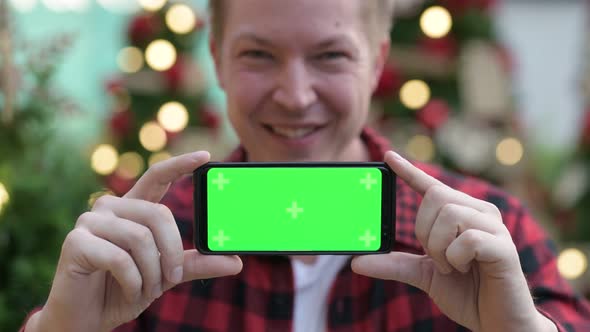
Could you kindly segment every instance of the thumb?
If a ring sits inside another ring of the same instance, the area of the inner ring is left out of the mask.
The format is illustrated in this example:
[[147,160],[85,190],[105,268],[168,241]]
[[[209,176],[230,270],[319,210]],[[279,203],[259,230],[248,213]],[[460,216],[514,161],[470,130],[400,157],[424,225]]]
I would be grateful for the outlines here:
[[363,275],[380,279],[393,280],[408,284],[429,293],[428,292],[435,269],[432,259],[424,255],[417,255],[400,252],[392,252],[388,254],[378,255],[370,255],[358,256],[352,260],[351,267],[354,272]]

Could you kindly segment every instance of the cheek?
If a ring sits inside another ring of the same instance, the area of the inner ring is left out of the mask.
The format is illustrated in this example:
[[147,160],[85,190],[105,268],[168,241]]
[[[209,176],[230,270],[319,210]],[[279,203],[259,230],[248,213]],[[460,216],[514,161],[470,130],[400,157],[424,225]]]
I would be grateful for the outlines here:
[[231,79],[226,81],[226,92],[228,107],[234,115],[230,115],[230,117],[234,117],[239,114],[241,116],[248,115],[256,112],[263,98],[267,93],[270,88],[268,79],[264,79],[261,75],[249,72],[235,72],[230,75]]
[[370,97],[368,84],[366,78],[359,74],[350,74],[346,75],[340,75],[327,80],[323,85],[322,92],[330,101],[333,112],[338,113],[342,116],[353,117],[357,117],[363,113],[368,106],[368,101]]

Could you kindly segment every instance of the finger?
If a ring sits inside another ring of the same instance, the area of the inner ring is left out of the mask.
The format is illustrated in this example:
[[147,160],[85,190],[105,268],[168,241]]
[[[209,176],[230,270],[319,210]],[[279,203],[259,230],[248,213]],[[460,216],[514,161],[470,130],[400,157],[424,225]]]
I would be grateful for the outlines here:
[[140,272],[142,279],[143,293],[145,298],[158,298],[162,292],[162,270],[160,264],[160,255],[151,231],[146,227],[137,223],[113,215],[109,215],[91,212],[87,212],[78,219],[77,226],[87,230],[92,234],[102,239],[109,241],[129,253],[135,262]]
[[504,247],[500,242],[497,236],[486,232],[474,229],[469,229],[457,237],[449,246],[446,253],[447,261],[456,269],[464,273],[468,272],[472,263],[475,262],[481,263],[480,266],[484,266],[487,264],[505,264],[507,255]]
[[[416,236],[420,243],[425,247],[428,242],[429,235],[433,226],[434,222],[444,207],[450,204],[464,206],[486,214],[498,217],[496,221],[489,219],[485,220],[496,226],[500,225],[501,216],[496,207],[492,204],[472,197],[466,194],[446,186],[434,185],[425,194],[416,216],[416,223],[415,230]],[[490,225],[482,224],[481,227],[485,227]]]
[[385,162],[390,166],[394,173],[406,182],[410,187],[423,196],[429,188],[436,185],[445,186],[443,183],[413,165],[398,154],[392,151],[388,151],[385,155]]
[[133,221],[147,227],[153,235],[157,248],[161,254],[160,258],[162,271],[166,279],[172,283],[176,283],[180,282],[182,274],[183,258],[183,251],[181,236],[171,211],[166,206],[141,200],[134,199],[120,198],[112,196],[104,196],[98,199],[94,206],[94,211],[108,211],[121,218]]
[[400,252],[394,252],[384,255],[371,255],[359,256],[353,259],[351,265],[352,270],[356,273],[371,277],[389,280],[393,280],[408,284],[427,292],[429,291],[432,279],[435,269],[433,262],[429,257]]
[[182,278],[182,282],[226,276],[238,274],[242,269],[242,260],[237,256],[224,256],[202,255],[195,249],[184,251],[184,273]]
[[151,167],[146,172],[137,182],[134,187],[123,197],[144,200],[152,202],[159,202],[168,189],[171,183],[184,175],[192,173],[195,169],[208,162],[210,158],[209,152],[204,151],[200,151],[175,157],[169,159],[155,164]]
[[[446,274],[450,273],[453,269],[451,264],[447,261],[446,254],[447,249],[452,242],[462,233],[468,229],[479,226],[475,220],[483,218],[483,214],[476,210],[468,207],[454,204],[447,204],[441,209],[439,214],[436,219],[428,236],[427,247],[429,255],[432,257],[437,267],[441,273]],[[481,228],[487,231],[492,229],[488,225],[482,224]]]
[[[91,234],[87,231],[77,228],[70,232],[64,242],[64,250],[73,254],[72,260],[82,269],[81,273],[90,274],[97,271],[107,271],[111,273],[120,286],[127,299],[131,302],[135,302],[141,298],[142,280],[140,273],[132,258],[126,251],[107,241],[99,238]],[[75,247],[69,251],[68,247]]]

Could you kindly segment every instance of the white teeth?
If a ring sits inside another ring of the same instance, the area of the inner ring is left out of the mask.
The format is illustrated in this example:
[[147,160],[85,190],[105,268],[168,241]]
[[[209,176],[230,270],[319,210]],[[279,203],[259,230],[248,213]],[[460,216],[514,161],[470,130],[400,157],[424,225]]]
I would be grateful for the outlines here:
[[288,138],[300,138],[305,136],[312,132],[316,129],[315,127],[299,128],[295,128],[281,127],[271,126],[272,131],[275,133]]

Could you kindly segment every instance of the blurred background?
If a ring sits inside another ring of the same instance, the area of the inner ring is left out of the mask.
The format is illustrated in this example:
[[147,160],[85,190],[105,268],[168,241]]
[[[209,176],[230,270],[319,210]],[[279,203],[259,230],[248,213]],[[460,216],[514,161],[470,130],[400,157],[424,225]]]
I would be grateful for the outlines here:
[[[237,143],[224,115],[224,93],[217,87],[208,48],[206,0],[0,0],[0,331],[16,330],[27,312],[47,296],[63,239],[77,218],[100,192],[124,193],[151,163],[188,151],[207,148],[215,159],[222,159]],[[590,254],[590,22],[590,3],[585,1],[495,0],[397,0],[391,57],[383,73],[372,104],[371,124],[392,140],[395,149],[416,160],[439,163],[462,174],[484,178],[520,197],[556,241],[559,271],[582,293],[590,297],[590,274],[587,261]]]

